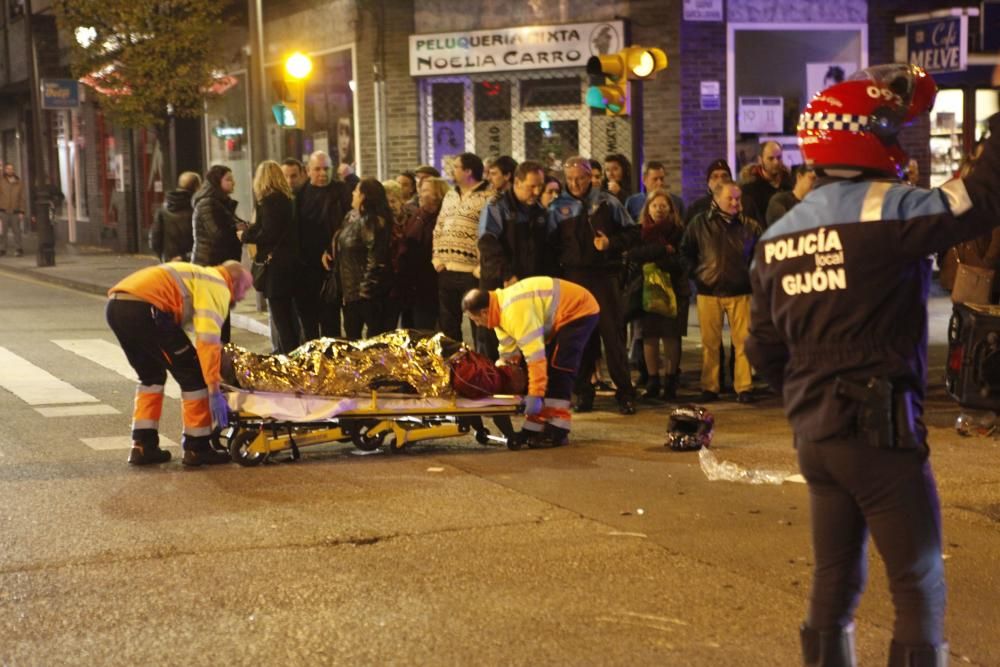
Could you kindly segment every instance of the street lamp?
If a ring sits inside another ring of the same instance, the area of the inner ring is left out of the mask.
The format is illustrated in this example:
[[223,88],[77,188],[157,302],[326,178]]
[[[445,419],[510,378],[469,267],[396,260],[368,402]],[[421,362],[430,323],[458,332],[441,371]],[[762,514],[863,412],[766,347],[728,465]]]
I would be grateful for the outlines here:
[[312,70],[312,63],[310,58],[300,52],[295,52],[285,60],[285,71],[287,76],[294,80],[302,80],[308,77]]

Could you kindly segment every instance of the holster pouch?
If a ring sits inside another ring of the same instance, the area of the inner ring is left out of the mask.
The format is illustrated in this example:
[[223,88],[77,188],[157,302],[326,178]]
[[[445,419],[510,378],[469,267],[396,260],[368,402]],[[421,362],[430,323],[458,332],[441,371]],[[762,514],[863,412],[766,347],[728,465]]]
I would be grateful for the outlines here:
[[839,397],[855,402],[858,406],[856,428],[859,435],[863,437],[870,446],[889,449],[912,449],[919,446],[918,439],[914,432],[914,421],[912,399],[910,392],[902,391],[896,392],[891,381],[885,378],[872,377],[864,384],[838,376],[835,381],[835,394]]

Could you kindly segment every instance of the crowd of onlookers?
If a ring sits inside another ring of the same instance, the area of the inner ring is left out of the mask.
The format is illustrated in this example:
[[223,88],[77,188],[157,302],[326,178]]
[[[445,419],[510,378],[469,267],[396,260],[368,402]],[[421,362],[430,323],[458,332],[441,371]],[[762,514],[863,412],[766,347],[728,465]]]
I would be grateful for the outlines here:
[[[241,257],[246,244],[260,275],[256,286],[268,303],[274,352],[286,354],[305,341],[322,336],[355,338],[370,337],[400,327],[442,331],[496,360],[497,336],[470,323],[464,336],[462,298],[470,288],[497,289],[534,275],[558,276],[584,286],[596,297],[601,309],[599,324],[583,356],[574,394],[576,411],[592,411],[596,392],[609,377],[620,412],[635,413],[634,369],[645,400],[673,400],[678,394],[682,338],[687,334],[689,306],[695,300],[702,338],[701,401],[714,401],[730,382],[739,403],[753,401],[751,370],[743,349],[749,326],[750,260],[761,231],[804,197],[815,177],[803,167],[787,170],[778,143],[764,143],[758,161],[744,169],[737,181],[724,159],[707,165],[705,195],[687,205],[666,186],[665,164],[651,160],[641,167],[641,185],[633,186],[630,160],[616,153],[600,161],[577,156],[566,159],[557,173],[532,160],[518,163],[507,155],[485,163],[476,154],[464,153],[449,160],[446,175],[426,164],[385,181],[353,175],[349,164],[335,168],[326,152],[313,153],[306,164],[292,158],[258,164],[253,183],[253,217],[247,222],[236,216],[234,173],[226,166],[212,166],[203,178],[189,171],[179,176],[178,189],[168,193],[150,231],[150,247],[165,261],[182,259],[209,266]],[[671,309],[651,308],[642,298],[650,274],[670,293]],[[724,351],[721,336],[727,319],[733,344]],[[228,320],[222,338],[229,340]]]

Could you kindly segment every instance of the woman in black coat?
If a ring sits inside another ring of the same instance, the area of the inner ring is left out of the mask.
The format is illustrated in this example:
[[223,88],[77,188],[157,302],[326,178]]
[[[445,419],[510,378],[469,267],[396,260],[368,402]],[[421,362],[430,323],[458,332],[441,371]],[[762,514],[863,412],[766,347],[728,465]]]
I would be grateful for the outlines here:
[[[242,247],[237,233],[246,229],[246,223],[236,216],[237,201],[230,197],[235,188],[235,181],[231,169],[222,165],[213,165],[206,174],[204,183],[192,199],[193,207],[193,234],[192,263],[205,266],[220,265],[227,260],[241,261]],[[224,344],[229,342],[231,337],[230,317],[228,315],[222,327],[221,339]]]
[[345,335],[350,339],[361,339],[363,326],[367,325],[366,337],[371,337],[385,331],[383,309],[391,287],[390,239],[394,221],[383,185],[375,178],[364,178],[354,189],[352,208],[334,240],[334,263],[339,277],[343,307],[343,320]]
[[294,289],[300,268],[298,230],[294,215],[294,196],[278,163],[268,159],[258,166],[253,185],[255,204],[255,223],[240,237],[244,243],[255,243],[257,247],[255,262],[267,263],[263,293],[267,300],[269,313],[276,332],[276,353],[286,354],[296,348],[301,342],[301,335],[293,300]]

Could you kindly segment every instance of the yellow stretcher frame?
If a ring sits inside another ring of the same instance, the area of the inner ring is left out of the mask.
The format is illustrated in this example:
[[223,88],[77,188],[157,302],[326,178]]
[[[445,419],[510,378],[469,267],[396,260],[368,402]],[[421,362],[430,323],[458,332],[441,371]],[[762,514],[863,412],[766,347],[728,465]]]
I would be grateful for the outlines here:
[[[510,449],[519,449],[521,443],[514,433],[510,418],[524,411],[520,398],[502,396],[510,401],[496,405],[460,406],[454,398],[446,406],[387,409],[379,406],[379,399],[399,395],[380,395],[374,390],[367,405],[340,412],[331,418],[315,421],[277,419],[240,410],[231,413],[228,449],[233,460],[243,466],[257,466],[278,453],[290,450],[293,459],[299,458],[300,447],[337,442],[352,442],[359,450],[372,451],[382,448],[389,454],[401,453],[409,444],[426,440],[450,438],[474,432],[476,440],[481,444],[504,444]],[[483,417],[491,417],[502,435],[492,435],[483,423]],[[391,442],[385,444],[391,434]]]

